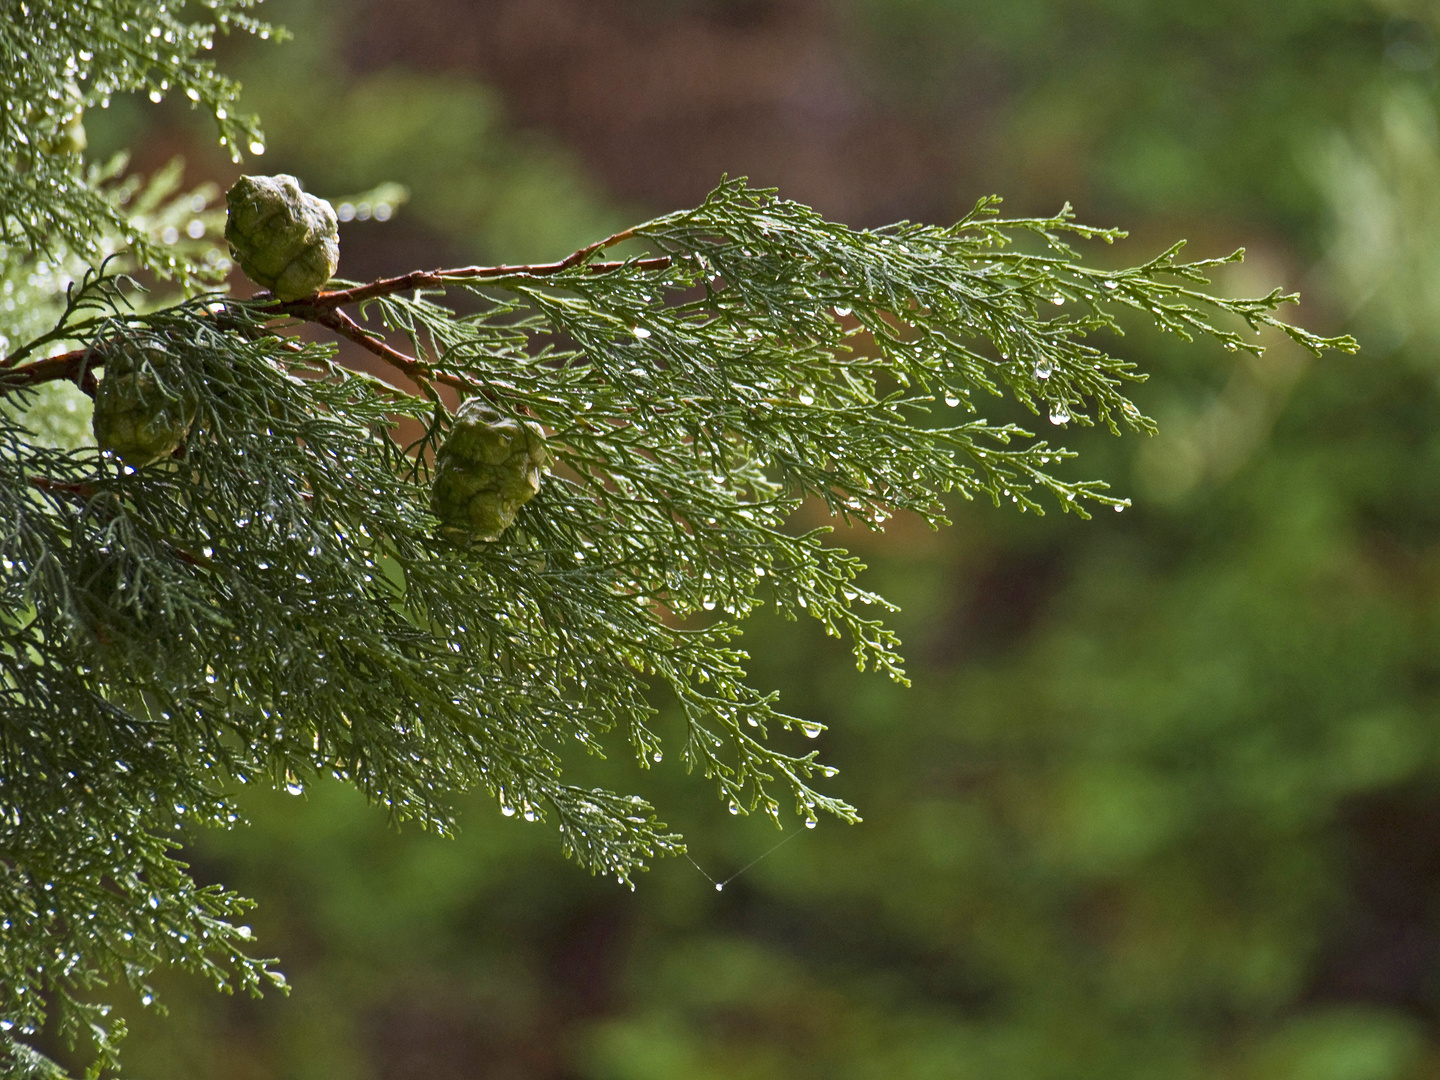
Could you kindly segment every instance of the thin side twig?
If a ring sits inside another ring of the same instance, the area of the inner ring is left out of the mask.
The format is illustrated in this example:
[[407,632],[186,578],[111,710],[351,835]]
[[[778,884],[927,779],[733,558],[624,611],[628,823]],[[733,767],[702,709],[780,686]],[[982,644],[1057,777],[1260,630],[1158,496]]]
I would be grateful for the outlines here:
[[[549,263],[465,267],[412,272],[392,278],[378,279],[366,285],[320,293],[303,301],[295,302],[293,312],[289,304],[280,304],[279,311],[305,317],[304,309],[332,310],[344,306],[428,286],[435,286],[457,281],[516,276],[550,276],[578,266],[595,253],[634,237],[636,227],[631,227],[581,248],[561,260]],[[664,269],[671,265],[671,256],[657,256],[635,260],[618,260],[590,264],[584,268],[591,273],[605,273],[627,266],[643,269]]]
[[394,367],[421,388],[433,400],[437,399],[431,383],[437,382],[468,393],[483,393],[484,389],[470,380],[448,372],[434,370],[429,364],[412,358],[389,345],[375,333],[368,331],[343,311],[315,312],[303,316],[358,344]]
[[[518,276],[545,277],[580,266],[595,253],[634,237],[634,226],[579,249],[563,259],[548,263],[463,267],[411,272],[347,289],[322,292],[300,300],[279,303],[265,310],[277,317],[288,316],[321,325],[385,360],[433,398],[432,381],[469,393],[483,392],[483,388],[460,376],[433,370],[429,364],[411,357],[388,345],[379,335],[367,330],[339,308],[428,286],[440,286],[454,282]],[[6,370],[6,361],[0,361],[0,389],[21,388],[63,379],[73,381],[92,398],[98,386],[91,369],[103,366],[104,357],[84,348]],[[673,263],[670,255],[640,259],[607,261],[585,265],[587,273],[606,273],[628,266],[644,269],[665,269]],[[285,347],[298,351],[299,346],[291,344]],[[268,295],[263,293],[254,298],[263,300]]]

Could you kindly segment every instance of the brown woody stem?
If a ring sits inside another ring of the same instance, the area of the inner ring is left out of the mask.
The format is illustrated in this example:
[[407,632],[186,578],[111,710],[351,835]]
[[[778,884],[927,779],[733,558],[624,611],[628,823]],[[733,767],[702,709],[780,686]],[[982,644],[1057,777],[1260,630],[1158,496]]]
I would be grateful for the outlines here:
[[74,382],[84,392],[93,398],[97,386],[92,369],[101,364],[101,358],[88,349],[81,348],[0,372],[0,388],[9,389],[33,386],[52,381],[67,380]]
[[[305,299],[278,304],[272,309],[276,316],[289,316],[321,325],[387,361],[433,398],[432,380],[468,392],[482,392],[480,387],[459,375],[434,371],[430,366],[395,349],[339,309],[345,306],[393,295],[413,289],[464,281],[523,276],[541,277],[554,275],[579,266],[597,252],[634,237],[634,228],[621,231],[578,250],[561,260],[552,263],[465,267],[413,272],[346,289],[318,293]],[[92,368],[103,366],[103,356],[84,348],[7,370],[0,360],[0,389],[24,387],[62,379],[73,381],[92,398],[97,387]],[[670,255],[640,259],[591,263],[583,267],[587,273],[606,273],[628,266],[644,269],[664,269],[673,263]]]
[[[597,252],[634,237],[634,227],[621,231],[578,250],[561,260],[549,263],[466,267],[413,272],[393,278],[379,279],[366,285],[321,293],[297,304],[297,308],[331,309],[427,286],[437,286],[456,281],[518,276],[550,276],[578,266]],[[662,269],[669,266],[673,260],[668,255],[643,259],[594,263],[584,267],[588,273],[610,272],[628,265],[644,269]],[[282,305],[280,310],[285,311],[290,305]]]

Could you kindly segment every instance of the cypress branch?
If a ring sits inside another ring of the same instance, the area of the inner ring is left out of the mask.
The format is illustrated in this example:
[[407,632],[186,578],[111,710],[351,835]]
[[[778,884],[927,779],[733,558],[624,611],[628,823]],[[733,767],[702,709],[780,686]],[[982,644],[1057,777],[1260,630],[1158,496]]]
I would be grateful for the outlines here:
[[[623,742],[645,768],[671,748],[737,812],[859,820],[856,809],[821,789],[831,769],[783,737],[820,731],[746,682],[738,625],[763,603],[849,641],[857,665],[905,681],[896,637],[875,614],[889,605],[856,583],[864,565],[816,531],[789,525],[806,500],[870,529],[903,510],[939,527],[953,495],[1039,512],[1125,506],[1100,480],[1065,480],[1058,468],[1075,455],[982,408],[1001,396],[1054,423],[1155,430],[1125,392],[1143,374],[1101,345],[1130,311],[1187,340],[1206,335],[1230,350],[1260,351],[1239,329],[1277,328],[1308,350],[1355,349],[1351,339],[1320,337],[1278,319],[1286,294],[1234,300],[1206,293],[1209,271],[1240,256],[1183,262],[1179,245],[1132,269],[1102,270],[1082,261],[1071,242],[1123,236],[1077,223],[1067,207],[1051,218],[1002,219],[992,198],[948,228],[908,222],[859,231],[727,178],[699,206],[632,227],[553,263],[418,271],[285,302],[208,293],[147,309],[120,267],[89,258],[105,230],[130,242],[127,267],[200,283],[204,267],[135,234],[100,175],[36,148],[31,135],[70,122],[35,106],[33,130],[0,110],[0,240],[8,267],[62,249],[98,263],[53,299],[53,326],[27,334],[0,364],[0,992],[0,1049],[13,1076],[60,1075],[27,1041],[52,1014],[64,1033],[88,1032],[103,1064],[114,1060],[114,1036],[93,997],[120,978],[149,998],[148,972],[172,962],[248,992],[283,983],[270,964],[249,955],[240,897],[194,884],[173,854],[179,826],[234,824],[233,785],[264,782],[299,792],[320,775],[341,778],[399,818],[450,831],[454,792],[480,786],[509,814],[556,823],[567,855],[627,883],[652,859],[684,848],[643,799],[568,783],[566,757]],[[122,88],[184,89],[214,112],[228,146],[259,135],[228,112],[233,88],[195,58],[216,29],[179,24],[158,4],[29,4],[15,25],[0,22],[0,62],[19,99],[38,104],[75,79],[85,108]],[[442,530],[429,502],[432,464],[454,425],[457,401],[475,397],[540,429],[555,468],[496,541],[470,544]],[[176,453],[136,469],[99,450],[46,448],[25,424],[25,406],[44,383],[69,380],[91,394],[119,355],[146,395],[196,406]],[[344,367],[335,348],[295,334],[308,321],[383,357],[408,383],[398,386]],[[217,24],[261,32],[239,0],[216,0]],[[681,728],[660,731],[655,692],[671,700]],[[100,16],[118,19],[105,51],[91,41]],[[151,27],[176,36],[174,51],[149,49]],[[622,242],[640,250],[630,259],[600,258]]]

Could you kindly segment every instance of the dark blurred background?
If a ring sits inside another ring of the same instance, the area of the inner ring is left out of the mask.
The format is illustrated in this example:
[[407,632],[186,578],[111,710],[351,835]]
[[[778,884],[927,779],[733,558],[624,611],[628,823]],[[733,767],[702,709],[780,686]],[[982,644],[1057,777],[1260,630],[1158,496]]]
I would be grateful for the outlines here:
[[[901,521],[884,537],[847,536],[872,565],[866,582],[898,601],[914,688],[855,674],[848,654],[813,629],[756,618],[747,635],[757,684],[780,689],[790,710],[830,725],[818,745],[866,822],[802,833],[719,892],[687,861],[659,863],[633,894],[565,863],[547,827],[500,819],[490,801],[471,797],[456,841],[386,828],[385,816],[339,786],[247,797],[248,829],[192,838],[196,871],[260,899],[252,924],[296,986],[289,999],[227,1000],[178,977],[164,984],[168,1020],[135,1011],[127,1065],[134,1078],[433,1080],[1089,1079],[1384,1080],[1440,1076],[1440,135],[1437,131],[1435,3],[1375,0],[273,0],[264,7],[296,40],[232,46],[221,63],[240,75],[271,139],[255,171],[294,171],[317,193],[338,198],[393,179],[412,192],[393,219],[342,225],[343,274],[353,278],[459,261],[553,258],[626,222],[697,202],[723,173],[746,175],[858,227],[905,217],[947,222],[993,191],[1013,214],[1048,213],[1069,199],[1088,223],[1130,227],[1132,239],[1095,259],[1142,261],[1182,235],[1207,257],[1246,244],[1252,258],[1217,282],[1227,291],[1303,289],[1302,324],[1356,333],[1366,351],[1314,361],[1280,342],[1258,362],[1134,329],[1118,346],[1153,375],[1139,400],[1163,425],[1156,439],[1065,433],[1084,452],[1076,472],[1106,477],[1135,508],[1088,523],[956,504],[954,527],[936,534]],[[608,781],[655,797],[711,877],[730,875],[776,842],[773,826],[727,815],[707,787],[670,764],[641,776],[619,753]],[[130,144],[145,171],[183,154],[191,177],[228,183],[236,172],[185,109],[130,100],[87,122],[95,152]]]

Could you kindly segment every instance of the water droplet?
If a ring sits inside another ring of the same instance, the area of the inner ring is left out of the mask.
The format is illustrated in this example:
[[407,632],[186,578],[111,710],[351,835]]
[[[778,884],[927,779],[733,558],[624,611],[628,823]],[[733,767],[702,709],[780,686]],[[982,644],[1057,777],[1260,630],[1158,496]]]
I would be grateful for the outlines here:
[[1058,306],[1062,305],[1066,302],[1066,298],[1064,295],[1057,293],[1052,298],[1052,303]]
[[815,819],[811,818],[806,820],[804,824],[807,829],[812,829],[816,828],[818,823]]
[[1114,507],[1115,512],[1120,513],[1126,509],[1127,503],[1123,503],[1121,504],[1116,504]]
[[814,400],[813,396],[806,392],[802,392],[798,395],[798,399],[801,404],[808,406],[812,404]]
[[285,789],[290,795],[297,796],[303,793],[303,785],[293,781],[287,784]]
[[944,398],[946,405],[952,408],[958,406],[960,400],[958,396],[952,392],[947,392]]
[[163,94],[157,89],[152,89],[149,93],[149,100],[153,103],[160,103],[163,99]]
[[652,332],[643,327],[637,326],[631,328],[635,337],[642,340],[650,337]]
[[715,885],[715,890],[718,892],[723,891],[724,886],[724,882],[716,882]]
[[259,156],[263,155],[265,151],[265,145],[256,139],[249,144],[249,149],[252,155]]
[[500,808],[503,815],[509,817],[515,815],[515,809],[511,806],[502,804]]
[[813,739],[818,737],[823,729],[821,725],[812,723],[803,723],[800,725],[803,733],[807,738]]
[[836,315],[840,317],[845,317],[851,315],[851,309],[847,307],[841,307],[837,306],[834,309]]
[[739,808],[737,804],[731,803],[728,807],[729,813],[732,815],[739,815]]
[[1053,373],[1053,364],[1047,359],[1042,359],[1036,362],[1033,371],[1035,377],[1039,380],[1047,380]]
[[1052,408],[1049,418],[1051,423],[1057,425],[1063,425],[1068,423],[1071,419],[1071,415],[1067,407],[1062,403],[1056,403]]
[[1102,283],[1104,288],[1112,290],[1118,288],[1118,283],[1111,280],[1107,280]]
[[663,759],[663,753],[657,749],[652,755],[652,760],[657,763],[661,762]]

